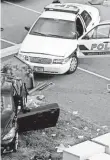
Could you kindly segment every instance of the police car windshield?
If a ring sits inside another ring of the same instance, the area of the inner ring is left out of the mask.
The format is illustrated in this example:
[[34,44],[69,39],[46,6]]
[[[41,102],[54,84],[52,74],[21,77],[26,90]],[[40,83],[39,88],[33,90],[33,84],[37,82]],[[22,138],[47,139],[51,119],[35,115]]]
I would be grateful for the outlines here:
[[54,37],[63,38],[72,39],[76,39],[76,37],[75,30],[76,32],[75,22],[73,21],[64,20],[58,19],[42,18],[40,18],[35,24],[30,32],[30,34],[35,35],[45,36]]

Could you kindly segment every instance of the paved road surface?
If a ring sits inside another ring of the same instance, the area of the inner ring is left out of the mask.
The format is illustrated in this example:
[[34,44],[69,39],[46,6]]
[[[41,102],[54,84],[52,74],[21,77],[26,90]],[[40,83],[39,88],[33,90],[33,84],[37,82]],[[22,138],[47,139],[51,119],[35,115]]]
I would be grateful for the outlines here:
[[1,45],[1,49],[3,49],[13,46],[12,44],[2,41],[0,41]]
[[[81,59],[79,62],[79,67],[83,68],[103,76],[105,76],[105,79],[89,74],[78,69],[74,74],[70,75],[53,76],[39,75],[36,76],[36,80],[41,80],[45,81],[46,80],[51,81],[55,83],[55,86],[52,87],[44,91],[43,92],[50,102],[57,102],[61,105],[60,106],[66,109],[71,111],[78,110],[81,115],[86,118],[88,118],[93,121],[99,123],[103,125],[109,125],[110,127],[110,93],[107,92],[106,86],[110,81],[106,80],[107,76],[110,80],[110,58],[98,59],[100,58],[96,59]],[[24,26],[26,26],[31,25],[38,16],[39,14],[43,9],[43,7],[51,2],[51,0],[22,0],[18,1],[9,1],[8,5],[6,2],[2,3],[2,27],[4,27],[4,31],[2,33],[2,39],[4,39],[10,41],[14,43],[21,43],[24,38],[25,37],[27,32],[24,30]],[[110,7],[100,6],[96,6],[99,8],[101,15],[101,19],[103,20],[110,19]],[[62,0],[65,2],[74,2],[74,0]],[[16,5],[10,4],[9,5],[10,2],[21,6],[14,6]],[[19,7],[22,6],[27,8],[23,8]],[[78,0],[76,1],[80,1],[82,0]]]

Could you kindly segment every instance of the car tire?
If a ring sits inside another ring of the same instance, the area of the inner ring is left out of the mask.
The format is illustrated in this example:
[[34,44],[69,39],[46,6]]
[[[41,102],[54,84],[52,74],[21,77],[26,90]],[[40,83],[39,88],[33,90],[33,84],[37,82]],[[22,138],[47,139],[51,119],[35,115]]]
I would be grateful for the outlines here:
[[69,71],[68,69],[67,73],[70,74],[71,74],[75,72],[77,68],[78,64],[78,59],[76,55],[74,55],[71,59]]
[[13,148],[13,152],[16,152],[18,148],[18,131],[15,136],[15,139]]

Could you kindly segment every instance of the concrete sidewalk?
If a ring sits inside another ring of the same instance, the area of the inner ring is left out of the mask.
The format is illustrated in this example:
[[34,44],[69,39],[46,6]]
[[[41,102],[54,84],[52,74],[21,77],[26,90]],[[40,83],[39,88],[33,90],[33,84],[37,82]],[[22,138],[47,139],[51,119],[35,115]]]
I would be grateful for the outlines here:
[[14,54],[18,53],[19,49],[21,45],[22,44],[18,44],[14,46],[13,46],[3,49],[1,49],[1,59],[5,57],[7,57],[11,55],[16,55]]

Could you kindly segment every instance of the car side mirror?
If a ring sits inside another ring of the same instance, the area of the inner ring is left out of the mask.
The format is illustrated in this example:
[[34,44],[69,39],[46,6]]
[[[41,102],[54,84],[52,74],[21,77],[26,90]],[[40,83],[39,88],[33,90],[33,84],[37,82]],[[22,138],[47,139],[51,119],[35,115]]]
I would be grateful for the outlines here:
[[25,30],[29,31],[30,29],[30,27],[29,26],[25,26]]

